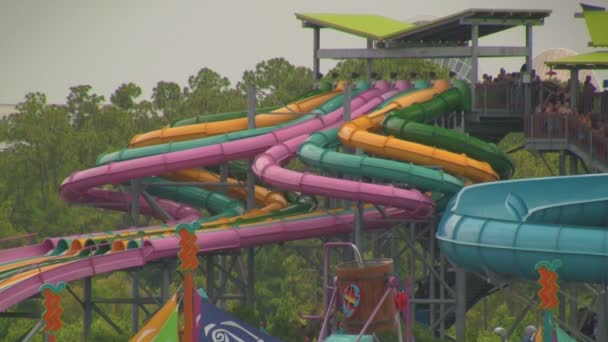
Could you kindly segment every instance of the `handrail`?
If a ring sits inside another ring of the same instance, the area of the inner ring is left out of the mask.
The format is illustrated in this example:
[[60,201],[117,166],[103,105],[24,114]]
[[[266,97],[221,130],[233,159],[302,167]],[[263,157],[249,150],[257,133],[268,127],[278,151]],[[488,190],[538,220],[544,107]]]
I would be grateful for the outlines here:
[[534,113],[525,115],[524,126],[524,133],[526,138],[531,139],[541,139],[558,140],[577,147],[588,155],[591,160],[608,165],[608,139],[601,129],[593,129],[587,116],[569,114],[547,113]]

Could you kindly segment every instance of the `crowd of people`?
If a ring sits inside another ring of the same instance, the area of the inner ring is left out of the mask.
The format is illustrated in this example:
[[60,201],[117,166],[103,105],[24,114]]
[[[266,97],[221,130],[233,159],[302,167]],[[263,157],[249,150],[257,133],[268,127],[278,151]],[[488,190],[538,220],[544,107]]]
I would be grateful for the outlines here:
[[[504,68],[501,68],[498,74],[494,77],[488,74],[483,74],[481,83],[484,85],[501,84],[510,83],[519,81],[521,77],[521,73],[527,69],[524,64],[522,68],[521,72],[514,72],[508,74]],[[541,78],[537,74],[535,69],[532,69],[530,75],[530,79],[532,83],[541,83]]]
[[[560,137],[570,133],[582,144],[589,144],[589,135],[593,135],[594,142],[608,138],[608,106],[597,112],[595,104],[598,89],[594,86],[591,76],[586,76],[580,87],[576,100],[576,106],[572,107],[570,81],[562,82],[555,80],[542,80],[533,69],[530,73],[532,88],[532,101],[535,106],[535,113],[545,115],[540,117],[544,122],[544,126],[538,126],[534,129],[544,129],[545,133],[552,137]],[[485,86],[495,86],[508,85],[507,89],[512,89],[511,85],[515,86],[515,92],[510,91],[507,105],[524,105],[517,102],[519,97],[511,94],[523,95],[523,93],[517,93],[517,89],[521,89],[521,75],[528,69],[523,65],[520,72],[509,73],[502,67],[496,76],[484,74],[481,84]],[[485,101],[495,100],[500,106],[503,100],[492,98],[488,91],[486,96],[490,96]],[[602,95],[608,102],[608,93]],[[504,97],[499,90],[497,93],[500,97]],[[569,126],[565,125],[567,119]],[[567,133],[566,127],[570,127]]]
[[[571,102],[570,93],[568,92],[569,84],[564,87],[560,87],[557,91],[550,95],[544,103],[540,103],[536,109],[536,113],[550,114],[547,121],[547,128],[551,134],[561,134],[560,126],[557,122],[561,116],[567,119],[574,118],[578,130],[586,128],[592,131],[598,137],[608,137],[608,124],[606,121],[606,116],[598,112],[594,111],[594,94],[596,90],[595,86],[591,83],[591,77],[587,76],[583,84],[582,89],[578,98],[579,102],[576,108],[571,108]],[[583,133],[577,131],[577,137],[582,135]]]

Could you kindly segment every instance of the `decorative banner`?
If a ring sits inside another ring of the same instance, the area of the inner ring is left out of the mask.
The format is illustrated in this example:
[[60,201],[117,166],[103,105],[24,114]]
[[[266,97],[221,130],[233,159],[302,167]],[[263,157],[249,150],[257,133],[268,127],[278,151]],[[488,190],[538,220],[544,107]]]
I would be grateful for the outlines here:
[[556,271],[562,264],[560,260],[556,259],[551,262],[547,261],[541,261],[536,264],[535,268],[539,273],[540,277],[538,282],[542,288],[537,292],[541,300],[540,305],[541,309],[545,310],[543,320],[543,342],[552,342],[553,320],[553,310],[558,307],[559,303],[557,296],[560,287],[557,285],[558,275]]
[[281,342],[280,339],[268,335],[268,333],[246,323],[226,312],[221,310],[203,298],[197,297],[196,300],[201,300],[202,310],[204,314],[200,320],[201,329],[200,334],[194,341],[207,342],[214,342],[221,341],[228,342],[232,341],[236,342],[241,341],[276,342]]
[[43,304],[45,310],[43,313],[42,318],[45,324],[45,331],[49,333],[48,340],[50,342],[55,342],[55,333],[59,331],[62,327],[61,316],[63,310],[60,304],[61,298],[60,293],[66,286],[65,282],[61,282],[56,285],[50,284],[45,284],[40,287],[40,291],[44,299]]
[[197,235],[195,234],[196,228],[194,225],[185,224],[181,224],[177,226],[176,231],[180,239],[179,245],[181,247],[178,255],[180,262],[179,270],[184,271],[191,271],[196,270],[199,264],[197,256],[198,252],[198,247],[196,243],[197,239]]
[[561,265],[561,260],[554,260],[553,262],[543,261],[539,262],[535,265],[535,269],[539,272],[540,276],[538,283],[540,284],[541,288],[538,292],[541,302],[540,307],[544,310],[551,310],[557,308],[559,302],[557,295],[559,288],[557,284],[558,278],[556,271]]
[[181,248],[178,254],[180,261],[179,270],[184,273],[183,286],[183,295],[184,331],[184,341],[194,341],[194,335],[197,330],[195,322],[195,309],[193,303],[195,287],[194,288],[193,272],[197,269],[199,262],[197,257],[198,251],[198,247],[196,243],[197,237],[195,233],[196,229],[195,225],[181,224],[177,226],[176,231],[180,239],[179,244]]
[[342,309],[345,316],[348,319],[354,316],[358,311],[360,306],[361,296],[360,288],[356,284],[352,283],[345,287],[342,294]]

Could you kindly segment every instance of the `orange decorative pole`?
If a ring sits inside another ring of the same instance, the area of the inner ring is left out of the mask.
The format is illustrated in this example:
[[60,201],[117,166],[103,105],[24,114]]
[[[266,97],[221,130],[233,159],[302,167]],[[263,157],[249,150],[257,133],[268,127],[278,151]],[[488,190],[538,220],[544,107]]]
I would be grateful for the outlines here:
[[553,311],[558,307],[559,301],[557,294],[559,291],[559,286],[557,285],[558,275],[556,271],[561,265],[561,261],[557,259],[551,262],[547,261],[541,261],[536,264],[535,268],[538,272],[540,276],[538,282],[542,288],[537,292],[541,300],[540,308],[544,310],[543,327],[543,342],[551,342],[552,340]]
[[43,304],[45,310],[43,313],[42,318],[45,324],[44,330],[48,335],[48,342],[56,342],[56,338],[55,334],[62,328],[61,315],[63,310],[60,304],[61,299],[60,292],[66,287],[66,283],[60,282],[56,286],[51,284],[45,284],[40,287],[40,291],[44,299]]
[[178,254],[180,261],[180,265],[178,269],[183,273],[183,299],[184,321],[184,341],[189,342],[195,340],[193,333],[194,322],[193,311],[193,295],[194,287],[193,274],[199,264],[197,256],[198,251],[197,240],[196,229],[193,225],[181,224],[177,226],[176,230],[180,240],[179,244],[181,248]]

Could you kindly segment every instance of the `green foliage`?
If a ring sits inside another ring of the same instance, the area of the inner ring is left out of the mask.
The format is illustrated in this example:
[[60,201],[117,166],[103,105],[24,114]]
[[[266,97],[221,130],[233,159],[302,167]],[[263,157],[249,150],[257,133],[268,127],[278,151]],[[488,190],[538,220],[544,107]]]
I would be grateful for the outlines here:
[[132,83],[123,84],[111,95],[110,99],[111,103],[121,109],[126,110],[130,110],[134,108],[136,104],[135,99],[139,97],[142,93],[142,89],[138,86]]
[[[435,73],[435,78],[447,78],[449,75],[449,71],[428,60],[420,59],[379,59],[373,60],[372,69],[377,74],[379,79],[390,79],[392,73],[396,73],[398,79],[411,79],[411,73],[415,73],[417,78],[424,79],[431,79],[431,73]],[[355,60],[345,60],[338,62],[335,68],[331,69],[323,78],[327,80],[332,78],[335,73],[339,79],[350,79],[353,73],[357,73],[360,78],[365,78],[367,61],[368,60],[359,59]]]
[[281,104],[286,104],[294,98],[294,94],[302,94],[311,89],[312,83],[312,71],[307,68],[294,66],[283,58],[274,58],[257,64],[254,70],[248,70],[243,73],[243,82],[238,84],[237,89],[246,94],[247,89],[247,85],[255,85],[258,93],[257,98],[259,105],[263,107]]

